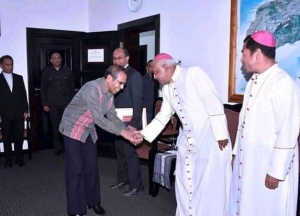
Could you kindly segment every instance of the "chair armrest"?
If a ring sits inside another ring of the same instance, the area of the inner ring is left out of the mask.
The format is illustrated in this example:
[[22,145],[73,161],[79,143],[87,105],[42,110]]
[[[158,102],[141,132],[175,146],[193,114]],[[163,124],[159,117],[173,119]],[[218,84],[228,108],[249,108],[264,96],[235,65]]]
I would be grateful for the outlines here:
[[173,136],[178,135],[178,130],[165,130],[167,131],[163,131],[161,135],[161,137],[169,136]]

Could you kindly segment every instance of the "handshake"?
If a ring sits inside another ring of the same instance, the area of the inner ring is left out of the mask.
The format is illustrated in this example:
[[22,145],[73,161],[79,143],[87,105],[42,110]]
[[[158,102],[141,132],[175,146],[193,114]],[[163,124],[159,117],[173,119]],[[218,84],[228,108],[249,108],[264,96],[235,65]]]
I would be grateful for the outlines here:
[[141,131],[137,131],[137,129],[131,126],[128,126],[127,128],[121,131],[121,136],[130,141],[133,145],[137,146],[139,144],[143,141],[143,137],[140,132]]

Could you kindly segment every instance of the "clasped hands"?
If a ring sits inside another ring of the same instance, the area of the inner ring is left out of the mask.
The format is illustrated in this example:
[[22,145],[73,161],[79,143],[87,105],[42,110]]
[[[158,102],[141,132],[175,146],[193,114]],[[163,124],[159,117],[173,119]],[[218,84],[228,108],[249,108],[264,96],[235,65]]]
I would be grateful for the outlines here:
[[143,137],[137,129],[131,126],[128,126],[126,129],[122,130],[121,135],[122,136],[126,139],[130,141],[133,145],[137,146],[139,144],[143,141]]

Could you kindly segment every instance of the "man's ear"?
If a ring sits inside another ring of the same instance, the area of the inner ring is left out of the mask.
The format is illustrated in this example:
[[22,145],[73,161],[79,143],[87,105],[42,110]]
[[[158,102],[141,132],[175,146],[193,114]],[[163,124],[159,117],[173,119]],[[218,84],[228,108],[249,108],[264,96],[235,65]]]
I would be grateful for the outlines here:
[[107,77],[107,80],[110,82],[114,81],[113,80],[113,78],[111,74],[110,73]]
[[262,54],[261,49],[258,48],[255,53],[256,57],[257,60],[261,58]]

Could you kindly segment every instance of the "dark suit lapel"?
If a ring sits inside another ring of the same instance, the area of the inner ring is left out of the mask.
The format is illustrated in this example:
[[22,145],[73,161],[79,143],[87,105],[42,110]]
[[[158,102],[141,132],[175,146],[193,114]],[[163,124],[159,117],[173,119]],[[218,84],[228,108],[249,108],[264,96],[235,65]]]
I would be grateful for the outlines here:
[[13,84],[12,89],[12,94],[15,90],[16,92],[17,82],[16,84],[17,80],[15,76],[14,75],[14,74],[12,74],[12,86]]

